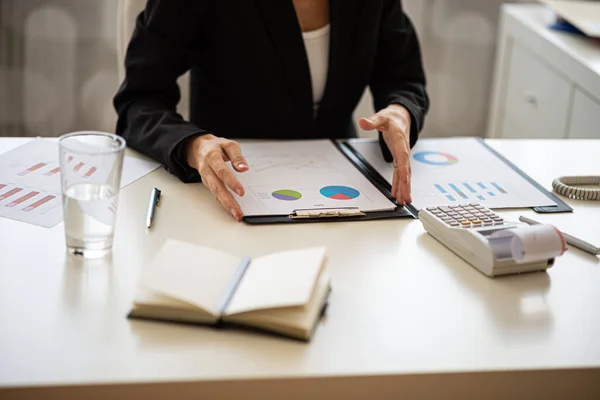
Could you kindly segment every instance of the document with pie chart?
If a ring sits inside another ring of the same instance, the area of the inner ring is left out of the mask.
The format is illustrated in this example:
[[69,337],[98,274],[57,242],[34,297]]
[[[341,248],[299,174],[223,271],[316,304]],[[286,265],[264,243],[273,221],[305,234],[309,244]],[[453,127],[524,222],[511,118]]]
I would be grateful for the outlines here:
[[[428,206],[457,203],[479,203],[490,208],[514,208],[544,206],[553,206],[555,202],[493,153],[478,138],[464,138],[420,139],[411,152],[412,181],[411,185],[412,205],[418,209]],[[351,145],[377,172],[391,184],[393,175],[393,165],[384,161],[378,141],[370,140],[351,140]]]
[[242,151],[249,165],[249,171],[242,173],[234,172],[246,191],[244,196],[234,195],[246,216],[290,215],[297,210],[307,210],[347,208],[357,208],[362,212],[391,211],[397,207],[355,167],[330,140],[308,140],[306,141],[266,141],[241,143]]

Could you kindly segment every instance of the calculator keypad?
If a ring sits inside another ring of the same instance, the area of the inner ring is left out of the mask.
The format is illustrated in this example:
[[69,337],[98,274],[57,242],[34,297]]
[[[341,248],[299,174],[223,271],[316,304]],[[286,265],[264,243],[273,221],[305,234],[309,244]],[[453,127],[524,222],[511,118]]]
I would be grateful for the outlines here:
[[426,210],[451,227],[474,228],[484,227],[504,224],[504,219],[492,211],[479,204],[465,204],[461,205],[442,206],[432,207],[427,207]]

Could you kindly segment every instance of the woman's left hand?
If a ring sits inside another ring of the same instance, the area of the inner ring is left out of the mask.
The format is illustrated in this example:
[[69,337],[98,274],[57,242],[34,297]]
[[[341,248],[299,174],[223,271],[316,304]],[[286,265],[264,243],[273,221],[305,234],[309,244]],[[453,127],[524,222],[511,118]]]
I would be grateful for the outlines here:
[[361,129],[369,131],[376,130],[382,132],[385,141],[393,157],[394,175],[393,174],[392,194],[402,206],[411,202],[411,190],[410,143],[411,118],[407,109],[400,105],[393,104],[382,110],[370,118],[361,118],[359,122]]

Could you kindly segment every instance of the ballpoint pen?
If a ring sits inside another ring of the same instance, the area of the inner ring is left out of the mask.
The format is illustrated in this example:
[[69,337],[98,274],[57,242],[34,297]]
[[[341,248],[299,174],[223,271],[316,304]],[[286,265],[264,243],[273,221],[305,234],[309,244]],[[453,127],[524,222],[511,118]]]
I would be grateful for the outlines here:
[[[600,248],[564,232],[561,232],[565,239],[568,244],[594,255],[600,255]],[[535,225],[540,223],[538,222],[523,216],[519,216],[519,220],[530,225]]]
[[150,198],[147,215],[146,222],[147,229],[148,228],[150,228],[154,219],[154,218],[156,207],[159,203],[161,195],[161,191],[157,188],[153,188],[151,192]]

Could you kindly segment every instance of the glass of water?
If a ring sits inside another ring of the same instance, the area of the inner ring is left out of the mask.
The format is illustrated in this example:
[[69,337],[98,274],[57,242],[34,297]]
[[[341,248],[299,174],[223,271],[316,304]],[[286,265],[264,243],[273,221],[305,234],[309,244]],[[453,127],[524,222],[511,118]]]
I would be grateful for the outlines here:
[[64,222],[67,249],[69,253],[86,258],[102,257],[111,251],[115,227],[118,200],[124,153],[126,144],[124,139],[114,134],[99,132],[77,132],[60,136],[59,141],[59,152]]

